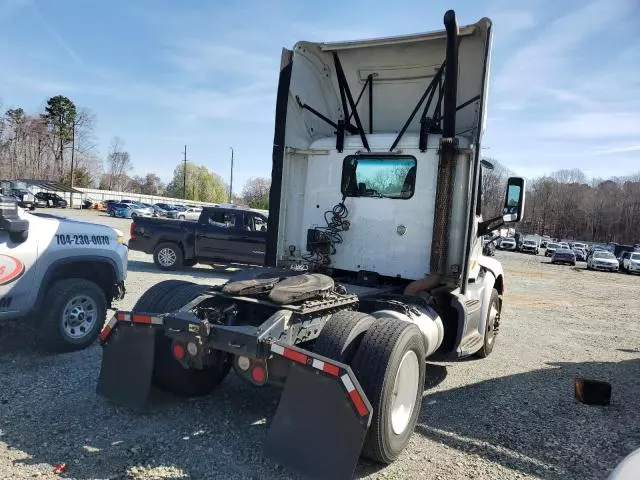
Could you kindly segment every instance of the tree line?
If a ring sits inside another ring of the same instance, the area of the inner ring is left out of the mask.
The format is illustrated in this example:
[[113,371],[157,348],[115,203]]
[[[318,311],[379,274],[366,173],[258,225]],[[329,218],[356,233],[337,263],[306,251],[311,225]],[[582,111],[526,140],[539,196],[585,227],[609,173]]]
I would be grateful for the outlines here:
[[69,97],[58,95],[48,99],[41,111],[35,114],[27,114],[22,107],[8,108],[0,119],[0,180],[32,179],[58,182],[66,186],[93,188],[180,198],[194,201],[243,203],[255,208],[268,208],[268,199],[270,180],[265,178],[253,178],[248,180],[242,191],[242,195],[229,198],[230,190],[220,175],[204,166],[187,161],[186,168],[187,189],[183,188],[185,165],[181,162],[177,164],[172,180],[166,186],[157,174],[151,172],[144,175],[130,175],[134,168],[131,154],[126,150],[124,140],[117,136],[111,140],[106,158],[100,159],[95,138],[95,116],[89,109],[77,107]]
[[[614,242],[628,244],[640,244],[640,174],[604,179],[599,178],[589,179],[580,169],[563,169],[544,176],[527,180],[524,220],[516,226],[521,233],[547,235],[556,238],[603,242]],[[497,161],[489,159],[495,165],[493,170],[483,169],[483,217],[488,218],[501,211],[507,179],[512,173]]]

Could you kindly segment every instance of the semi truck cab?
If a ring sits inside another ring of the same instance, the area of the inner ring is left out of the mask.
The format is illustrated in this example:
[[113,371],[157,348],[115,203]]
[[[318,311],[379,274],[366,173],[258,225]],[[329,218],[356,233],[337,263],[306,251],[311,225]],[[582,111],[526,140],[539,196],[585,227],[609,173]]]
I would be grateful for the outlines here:
[[408,443],[419,417],[428,357],[488,356],[493,351],[499,327],[506,279],[498,261],[482,255],[482,238],[490,232],[522,219],[525,187],[523,178],[508,179],[503,210],[487,220],[481,216],[481,139],[484,128],[492,25],[488,18],[459,29],[453,10],[444,16],[445,30],[418,35],[338,43],[299,42],[292,50],[283,49],[277,95],[272,174],[266,248],[266,268],[242,272],[219,288],[169,280],[150,287],[131,312],[117,312],[100,335],[104,346],[98,393],[123,405],[141,407],[152,385],[182,395],[204,395],[218,386],[230,369],[256,388],[268,384],[283,386],[278,410],[271,421],[265,445],[266,454],[280,463],[314,478],[351,478],[360,454],[378,463],[393,463]]

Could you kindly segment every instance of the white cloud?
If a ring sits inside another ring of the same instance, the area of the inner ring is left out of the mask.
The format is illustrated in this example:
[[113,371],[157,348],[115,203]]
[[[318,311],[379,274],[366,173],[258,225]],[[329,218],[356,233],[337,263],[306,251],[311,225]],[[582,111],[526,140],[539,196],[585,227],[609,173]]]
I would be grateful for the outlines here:
[[593,155],[607,155],[623,153],[640,152],[640,145],[631,145],[633,146],[628,146],[612,148],[593,152]]
[[68,55],[73,61],[79,64],[83,63],[81,58],[75,51],[51,25],[46,21],[44,17],[40,12],[35,3],[31,3],[32,10],[44,29],[56,42]]
[[265,76],[274,76],[274,65],[278,65],[278,57],[270,56],[228,45],[224,45],[217,42],[192,39],[172,44],[167,54],[169,61],[182,72],[192,75],[203,76],[209,76],[218,73],[235,74],[253,79]]
[[536,122],[527,132],[537,138],[545,139],[549,138],[556,139],[576,140],[620,138],[640,138],[640,112],[635,113],[629,112],[622,113],[604,111],[575,114],[558,120],[545,120]]
[[492,86],[499,95],[510,96],[522,101],[536,95],[540,89],[552,87],[558,81],[558,77],[567,65],[570,54],[584,42],[602,30],[612,28],[634,8],[633,0],[620,0],[613,9],[610,0],[595,0],[583,7],[555,20],[545,29],[540,29],[537,37],[513,56],[498,73]]

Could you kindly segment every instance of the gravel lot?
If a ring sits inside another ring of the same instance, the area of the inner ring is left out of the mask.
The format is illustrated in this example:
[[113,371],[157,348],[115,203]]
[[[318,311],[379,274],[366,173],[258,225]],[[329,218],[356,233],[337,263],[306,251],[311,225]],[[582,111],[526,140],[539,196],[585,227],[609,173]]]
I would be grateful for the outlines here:
[[[409,446],[399,460],[385,469],[361,460],[356,473],[357,478],[490,479],[533,478],[556,479],[603,479],[618,461],[640,445],[640,278],[627,275],[586,271],[582,262],[577,268],[551,265],[545,257],[498,251],[507,275],[505,303],[498,344],[488,359],[428,364],[429,384],[425,387],[422,416]],[[298,478],[262,456],[261,450],[267,428],[278,401],[278,391],[272,388],[256,389],[242,383],[232,373],[211,396],[186,401],[156,391],[142,414],[116,407],[94,394],[102,353],[97,345],[80,352],[53,356],[37,350],[27,327],[11,322],[0,325],[0,478],[130,478],[137,479],[220,478],[229,479]],[[214,284],[226,281],[229,271],[198,266],[175,274],[160,273],[147,255],[131,251],[126,297],[118,306],[129,309],[149,286],[170,277]],[[577,376],[606,380],[614,385],[611,407],[589,407],[573,401],[573,378]],[[66,211],[55,213],[112,225],[128,233],[128,222],[95,212]],[[52,473],[54,464],[67,463],[68,470],[60,475]]]

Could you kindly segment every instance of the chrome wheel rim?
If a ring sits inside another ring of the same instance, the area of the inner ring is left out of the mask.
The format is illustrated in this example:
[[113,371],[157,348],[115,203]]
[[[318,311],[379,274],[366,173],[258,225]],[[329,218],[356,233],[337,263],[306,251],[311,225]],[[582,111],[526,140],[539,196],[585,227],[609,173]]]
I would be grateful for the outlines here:
[[73,339],[81,339],[90,333],[97,321],[98,313],[97,303],[91,297],[84,295],[77,295],[69,300],[63,309],[62,320],[63,329],[66,335]]
[[397,435],[402,434],[407,429],[414,410],[419,386],[419,378],[420,374],[418,357],[412,349],[404,354],[399,366],[394,383],[393,393],[391,407],[391,424],[393,432]]
[[169,267],[175,264],[177,258],[176,253],[173,249],[169,248],[162,248],[158,253],[158,261],[161,265],[165,267]]

